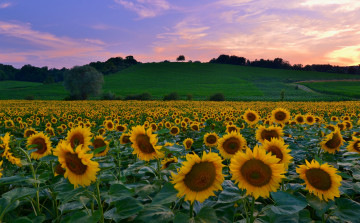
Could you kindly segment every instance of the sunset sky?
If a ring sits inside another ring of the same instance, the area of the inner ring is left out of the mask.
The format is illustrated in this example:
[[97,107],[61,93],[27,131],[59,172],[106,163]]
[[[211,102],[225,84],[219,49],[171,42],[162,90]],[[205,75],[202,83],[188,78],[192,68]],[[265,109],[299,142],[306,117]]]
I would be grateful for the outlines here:
[[252,60],[257,58],[272,59],[279,56],[292,63],[313,64],[360,65],[360,0],[354,0],[195,0],[172,1],[168,0],[70,0],[53,1],[49,0],[0,0],[0,63],[13,65],[18,68],[26,64],[61,68],[85,64],[93,61],[104,61],[111,57],[132,55],[141,62],[147,62],[167,60],[175,60],[178,55],[183,54],[187,60],[198,60],[206,62],[221,54],[242,56]]

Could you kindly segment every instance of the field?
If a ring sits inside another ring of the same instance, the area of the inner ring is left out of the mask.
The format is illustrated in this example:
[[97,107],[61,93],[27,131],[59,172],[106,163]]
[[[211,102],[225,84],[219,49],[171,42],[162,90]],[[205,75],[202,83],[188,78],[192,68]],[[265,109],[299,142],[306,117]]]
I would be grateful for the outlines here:
[[320,92],[333,95],[338,95],[350,97],[355,98],[360,98],[360,82],[356,81],[340,81],[332,82],[334,81],[330,82],[314,82],[306,83],[308,82],[302,83],[302,84],[318,92]]
[[59,101],[14,101],[0,101],[0,222],[205,222],[209,223],[228,222],[357,222],[360,209],[360,137],[360,102],[228,102],[180,101],[176,102],[96,101],[69,102]]
[[[356,99],[356,95],[350,94],[354,87],[350,85],[340,89],[340,94],[319,89],[319,92],[307,91],[300,88],[296,88],[292,82],[314,80],[331,80],[360,79],[359,75],[337,74],[303,71],[261,68],[244,66],[225,65],[221,64],[177,63],[149,63],[145,64],[139,64],[117,73],[105,76],[105,83],[103,87],[103,92],[112,92],[123,97],[132,94],[140,94],[146,92],[151,93],[154,99],[162,99],[167,93],[176,92],[185,100],[187,95],[192,95],[194,100],[205,100],[211,95],[217,93],[223,93],[228,100],[279,100],[281,92],[284,91],[286,100],[305,101],[314,100],[318,101],[323,100],[352,100]],[[53,99],[61,100],[68,95],[61,83],[53,84],[44,84],[24,82],[4,81],[0,83],[0,99],[23,99],[27,96],[32,96],[36,99],[40,99],[44,100]]]

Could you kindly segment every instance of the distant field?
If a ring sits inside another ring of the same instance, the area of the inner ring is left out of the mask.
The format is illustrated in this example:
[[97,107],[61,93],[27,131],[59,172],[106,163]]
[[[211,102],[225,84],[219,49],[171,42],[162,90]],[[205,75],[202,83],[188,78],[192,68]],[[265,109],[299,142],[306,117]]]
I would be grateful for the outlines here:
[[316,91],[328,94],[335,95],[340,95],[349,97],[360,98],[360,82],[358,81],[339,81],[335,82],[320,82],[300,83]]
[[[134,66],[117,73],[105,76],[105,83],[103,87],[103,92],[112,92],[122,96],[147,92],[152,94],[155,99],[162,99],[164,95],[174,92],[178,93],[182,99],[186,99],[186,95],[191,94],[195,100],[206,100],[211,94],[218,93],[222,93],[230,100],[279,100],[281,91],[285,90],[285,100],[295,100],[300,101],[307,100],[351,100],[359,96],[359,92],[354,95],[354,90],[359,82],[336,88],[336,92],[325,91],[327,83],[324,88],[318,88],[322,85],[318,83],[300,83],[318,92],[309,92],[295,87],[291,83],[299,81],[318,80],[331,80],[360,79],[359,75],[338,74],[288,70],[261,68],[242,66],[215,64],[181,63],[148,63]],[[61,83],[44,85],[39,83],[8,81],[0,82],[0,99],[22,99],[26,96],[32,95],[36,99],[63,99],[67,94]],[[331,84],[336,86],[337,81]]]

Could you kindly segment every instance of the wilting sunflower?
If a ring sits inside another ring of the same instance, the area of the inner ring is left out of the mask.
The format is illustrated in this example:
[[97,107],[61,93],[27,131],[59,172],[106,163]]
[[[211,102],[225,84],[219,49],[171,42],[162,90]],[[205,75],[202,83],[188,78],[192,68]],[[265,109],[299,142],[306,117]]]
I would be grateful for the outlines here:
[[274,192],[278,189],[283,178],[284,178],[285,168],[283,164],[279,164],[279,159],[275,156],[270,153],[266,153],[267,150],[261,149],[257,146],[255,146],[253,151],[246,149],[246,153],[242,152],[238,152],[231,160],[230,168],[230,172],[232,175],[232,180],[236,180],[235,181],[240,189],[246,189],[246,194],[253,196],[256,200],[259,196],[264,197],[269,197],[269,192]]
[[305,122],[304,116],[301,114],[299,114],[295,116],[295,120],[297,124],[304,124]]
[[1,178],[3,174],[2,173],[3,169],[1,168],[3,163],[3,161],[0,161],[0,178]]
[[125,132],[127,130],[127,126],[125,125],[119,125],[121,124],[117,125],[116,126],[115,128],[117,132]]
[[290,112],[288,110],[281,108],[277,108],[271,112],[271,119],[272,121],[280,124],[285,124],[288,120],[289,122],[290,116]]
[[161,147],[156,145],[158,141],[157,136],[156,134],[152,134],[152,130],[151,129],[145,130],[144,126],[142,126],[138,125],[138,126],[132,128],[132,130],[130,140],[132,143],[132,148],[134,149],[133,154],[137,154],[138,158],[142,160],[148,161],[152,159],[161,158],[165,155],[160,151]]
[[240,128],[233,124],[230,124],[226,126],[226,133],[236,132],[240,132]]
[[36,130],[32,128],[29,128],[25,130],[24,133],[24,138],[30,137],[32,135],[37,133],[37,131]]
[[218,147],[217,147],[222,157],[226,158],[224,159],[229,159],[233,157],[236,153],[242,150],[247,148],[247,143],[244,137],[240,134],[234,131],[232,131],[232,132],[225,135],[221,138],[219,139],[218,143]]
[[205,201],[209,196],[215,196],[214,191],[222,190],[222,184],[224,180],[224,175],[222,174],[222,170],[223,166],[222,161],[219,155],[211,152],[206,154],[204,151],[201,159],[197,154],[187,154],[186,159],[183,163],[177,174],[172,173],[172,183],[175,184],[174,187],[178,192],[177,196],[181,197],[185,195],[185,201],[190,201],[192,204],[195,200],[201,202]]
[[123,133],[120,138],[120,144],[124,144],[131,143],[130,138],[131,134],[127,133]]
[[94,154],[87,154],[86,150],[82,149],[82,145],[76,146],[75,152],[71,145],[64,142],[60,142],[55,150],[54,155],[58,156],[58,159],[61,165],[61,167],[65,169],[64,177],[69,179],[70,183],[74,185],[75,188],[79,186],[90,186],[91,182],[96,181],[96,175],[99,170],[99,163],[91,160]]
[[282,139],[272,138],[271,141],[265,140],[261,148],[265,149],[268,152],[270,152],[278,158],[280,163],[284,164],[286,170],[287,168],[288,170],[288,166],[293,157],[289,154],[291,151]]
[[91,145],[91,142],[92,134],[89,128],[84,128],[80,126],[77,127],[72,129],[67,133],[67,135],[66,142],[71,145],[71,146],[73,149],[77,148],[78,145],[82,145],[82,148],[88,150],[90,149],[87,147]]
[[162,169],[164,169],[168,168],[171,163],[177,163],[178,161],[177,157],[169,157],[171,158],[166,158],[161,161],[162,167]]
[[109,149],[109,142],[105,140],[105,138],[101,135],[97,135],[99,136],[95,136],[93,141],[92,144],[93,148],[94,146],[94,150],[102,147],[105,147],[103,151],[94,155],[96,157],[100,157],[104,156],[108,153]]
[[257,124],[259,120],[259,116],[257,112],[249,109],[243,114],[244,118],[245,122],[246,122],[251,125]]
[[281,127],[275,126],[269,126],[267,129],[266,127],[261,125],[261,127],[260,125],[256,131],[256,140],[257,140],[262,143],[266,140],[270,141],[272,139],[270,138],[275,138],[280,139],[283,135],[283,131]]
[[360,139],[355,137],[351,138],[354,140],[352,142],[351,140],[348,146],[347,145],[347,150],[351,152],[355,152],[360,153]]
[[27,140],[27,146],[33,146],[29,149],[37,149],[37,150],[31,153],[31,158],[32,158],[37,160],[50,154],[52,150],[50,138],[42,132],[40,132],[30,136]]
[[306,185],[306,188],[309,192],[314,194],[321,199],[326,201],[330,200],[334,200],[334,197],[340,197],[339,188],[341,184],[342,177],[337,174],[337,169],[326,163],[320,165],[317,161],[313,160],[309,163],[306,159],[306,165],[301,165],[295,170],[300,176],[300,178],[304,180]]
[[344,141],[340,132],[340,129],[336,127],[335,126],[335,130],[326,136],[326,137],[320,144],[322,149],[323,149],[329,153],[335,153],[335,151],[339,151],[341,146],[343,145]]
[[176,126],[172,126],[170,129],[170,134],[174,136],[178,135],[180,131],[180,129]]
[[194,141],[192,141],[194,140],[190,138],[186,138],[183,142],[183,144],[186,150],[187,148],[187,150],[191,149],[191,147]]
[[204,142],[206,146],[211,147],[217,146],[219,137],[216,133],[212,132],[210,133],[206,133],[204,136]]

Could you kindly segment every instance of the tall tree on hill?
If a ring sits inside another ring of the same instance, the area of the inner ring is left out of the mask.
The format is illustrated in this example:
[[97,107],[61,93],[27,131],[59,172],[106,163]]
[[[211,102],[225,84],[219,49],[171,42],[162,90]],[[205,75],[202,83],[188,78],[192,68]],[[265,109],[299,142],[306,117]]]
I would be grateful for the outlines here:
[[179,55],[181,56],[178,56],[176,60],[179,61],[185,61],[185,56],[183,55]]
[[90,66],[86,65],[87,66],[76,66],[67,72],[65,73],[64,80],[64,85],[65,89],[69,91],[71,99],[82,100],[86,100],[90,96],[96,96],[100,94],[102,88],[103,82],[104,84],[103,74],[99,72],[94,68]]

